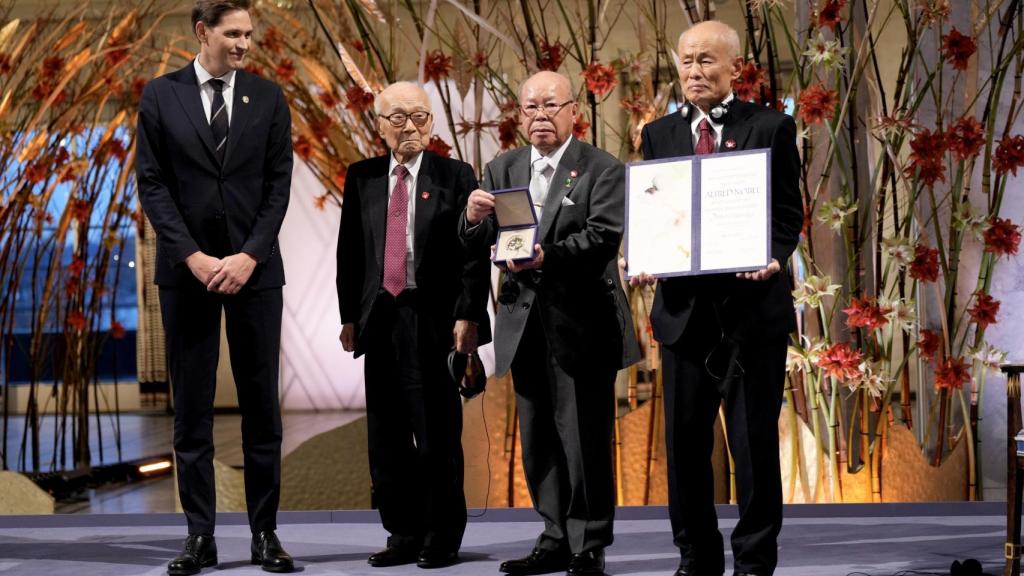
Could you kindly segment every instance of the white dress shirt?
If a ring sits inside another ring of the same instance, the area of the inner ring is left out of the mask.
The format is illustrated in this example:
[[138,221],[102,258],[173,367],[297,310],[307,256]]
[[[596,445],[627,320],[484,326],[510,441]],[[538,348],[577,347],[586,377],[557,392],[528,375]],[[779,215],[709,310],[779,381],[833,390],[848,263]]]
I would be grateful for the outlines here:
[[[535,195],[536,188],[531,185],[531,197],[538,219],[541,217],[544,200],[550,191],[551,181],[557,168],[561,158],[572,140],[574,136],[570,136],[562,145],[551,154],[546,157],[539,152],[536,148],[531,146],[530,156],[531,170],[531,180],[538,177],[545,180],[542,184],[540,189],[544,190],[544,194],[539,195]],[[541,161],[547,162],[551,168],[550,174],[546,178],[538,174],[534,167]]]
[[[721,119],[717,120],[706,114],[700,108],[693,104],[690,104],[691,112],[691,129],[693,140],[693,146],[695,150],[700,136],[699,125],[706,116],[710,124],[715,141],[715,151],[719,151],[721,146],[722,134],[724,124]],[[723,100],[722,104],[729,104],[733,99],[733,94],[730,92],[728,96]]]
[[[212,105],[215,91],[209,81],[214,78],[199,62],[198,57],[194,61],[194,68],[197,76],[198,84],[200,88],[201,98],[207,120],[210,121],[212,112]],[[218,78],[226,83],[225,84],[222,92],[224,99],[227,116],[230,126],[233,102],[233,94],[234,82],[236,74],[234,70],[232,70]]]
[[[416,184],[423,154],[419,153],[413,160],[404,164],[408,172],[405,178],[408,198],[406,237],[407,257],[407,289],[416,288],[415,273],[414,246],[415,222],[415,210]],[[395,167],[400,164],[391,154],[388,171],[389,176],[388,187],[389,204],[398,179],[394,172]]]

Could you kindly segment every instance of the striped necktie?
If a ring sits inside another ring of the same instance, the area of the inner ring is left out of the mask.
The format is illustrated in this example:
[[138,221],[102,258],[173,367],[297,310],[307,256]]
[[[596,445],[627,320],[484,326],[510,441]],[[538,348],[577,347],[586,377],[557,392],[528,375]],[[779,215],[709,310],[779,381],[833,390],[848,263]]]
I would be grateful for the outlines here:
[[215,78],[208,81],[214,90],[214,95],[211,108],[212,112],[210,120],[210,124],[215,145],[215,153],[220,163],[223,164],[225,156],[229,127],[229,123],[225,100],[223,95],[223,91],[225,84],[223,80]]

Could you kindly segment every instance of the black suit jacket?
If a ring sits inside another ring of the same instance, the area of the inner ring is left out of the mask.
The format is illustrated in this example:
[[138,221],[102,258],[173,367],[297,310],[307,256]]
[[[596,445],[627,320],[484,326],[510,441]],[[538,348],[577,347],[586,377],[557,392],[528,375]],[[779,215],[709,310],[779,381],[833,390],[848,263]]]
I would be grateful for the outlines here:
[[[795,329],[795,319],[787,261],[798,244],[803,218],[802,201],[799,190],[800,162],[796,145],[796,125],[791,117],[777,111],[750,103],[736,100],[731,104],[723,126],[722,141],[735,140],[737,150],[771,148],[771,207],[772,223],[771,256],[779,261],[783,270],[762,283],[736,278],[733,273],[693,277],[670,278],[659,281],[651,314],[655,339],[670,346],[679,341],[696,305],[716,305],[722,329],[736,341],[763,335],[786,334]],[[694,155],[690,121],[680,113],[672,113],[646,125],[642,132],[642,151],[644,160]]]
[[[545,256],[542,269],[516,275],[521,288],[517,302],[513,306],[498,305],[495,333],[496,373],[501,376],[509,369],[533,305],[537,307],[550,349],[563,369],[572,376],[581,372],[581,368],[598,366],[616,370],[636,362],[639,356],[630,310],[622,289],[616,261],[623,231],[624,215],[624,168],[621,162],[605,152],[575,138],[567,147],[552,178],[542,211],[538,235]],[[528,186],[531,178],[530,147],[526,146],[505,153],[492,160],[485,169],[484,189],[491,190]],[[493,215],[474,228],[466,228],[464,218],[460,222],[461,235],[465,244],[478,253],[487,254],[497,235],[496,223]]]
[[[138,118],[138,155],[136,164],[140,201],[157,234],[156,284],[163,286],[181,287],[199,284],[183,261],[196,250],[220,257],[241,252],[254,256],[258,263],[245,289],[281,287],[285,280],[277,238],[288,204],[293,163],[289,106],[280,88],[274,83],[239,69],[236,73],[229,135],[224,165],[215,157],[212,131],[204,111],[194,67],[191,62],[185,67],[149,82],[143,91]],[[223,253],[225,229],[230,247],[229,254]]]
[[[433,342],[443,351],[451,348],[454,322],[461,319],[478,322],[479,344],[490,342],[489,319],[486,308],[489,285],[489,262],[484,258],[471,258],[458,239],[458,219],[466,205],[469,194],[478,186],[471,165],[424,151],[416,181],[413,249],[416,287],[420,303],[419,319],[430,323],[427,333],[433,335]],[[388,202],[389,154],[351,164],[347,172],[337,254],[337,289],[342,323],[354,323],[356,327],[356,357],[365,353],[364,335],[371,324],[375,303],[382,289],[383,262]]]

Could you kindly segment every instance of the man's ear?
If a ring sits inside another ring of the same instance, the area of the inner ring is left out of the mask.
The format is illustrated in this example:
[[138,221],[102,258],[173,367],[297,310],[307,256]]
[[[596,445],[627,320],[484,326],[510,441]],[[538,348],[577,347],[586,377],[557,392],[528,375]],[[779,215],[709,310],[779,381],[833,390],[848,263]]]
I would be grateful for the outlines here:
[[201,21],[196,23],[194,32],[197,38],[201,44],[207,44],[207,33],[208,31],[205,23]]
[[744,57],[738,56],[733,59],[732,64],[731,78],[733,81],[737,80],[740,76],[744,63]]

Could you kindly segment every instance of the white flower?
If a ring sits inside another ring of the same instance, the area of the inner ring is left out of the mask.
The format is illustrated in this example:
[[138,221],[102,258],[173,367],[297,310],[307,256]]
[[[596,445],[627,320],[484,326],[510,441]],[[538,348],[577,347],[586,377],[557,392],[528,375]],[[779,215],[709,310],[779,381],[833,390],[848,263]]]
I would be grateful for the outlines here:
[[856,391],[860,389],[866,389],[871,397],[880,398],[887,391],[889,384],[895,380],[887,375],[882,374],[866,362],[862,362],[859,367],[861,374],[858,378],[852,379],[846,383],[851,391]]
[[983,365],[995,369],[999,369],[1001,365],[1005,363],[1008,355],[1007,352],[1002,351],[990,345],[986,342],[977,348],[972,348],[968,350],[969,356]]
[[911,334],[917,324],[916,308],[915,303],[912,299],[901,299],[897,298],[891,301],[885,299],[879,300],[879,305],[885,312],[885,316],[892,322],[894,326],[898,326],[904,331]]
[[813,308],[818,309],[821,305],[821,299],[825,296],[834,297],[841,285],[831,283],[831,276],[820,277],[812,275],[806,278],[799,288],[792,292],[795,299],[795,304],[800,305],[806,304]]
[[973,208],[969,202],[962,202],[953,213],[954,227],[959,231],[968,231],[977,241],[982,241],[984,232],[991,226],[984,215],[978,215],[974,213]]
[[845,65],[845,56],[847,49],[841,46],[838,40],[826,40],[820,33],[817,37],[808,41],[808,49],[802,54],[809,58],[812,65],[820,65],[827,69],[842,69]]
[[846,196],[824,202],[819,209],[818,214],[818,219],[820,223],[827,224],[833,231],[838,231],[846,222],[847,218],[857,210],[857,207]]
[[896,263],[899,268],[904,268],[914,261],[914,245],[906,238],[898,237],[888,238],[883,240],[883,244],[886,254]]

